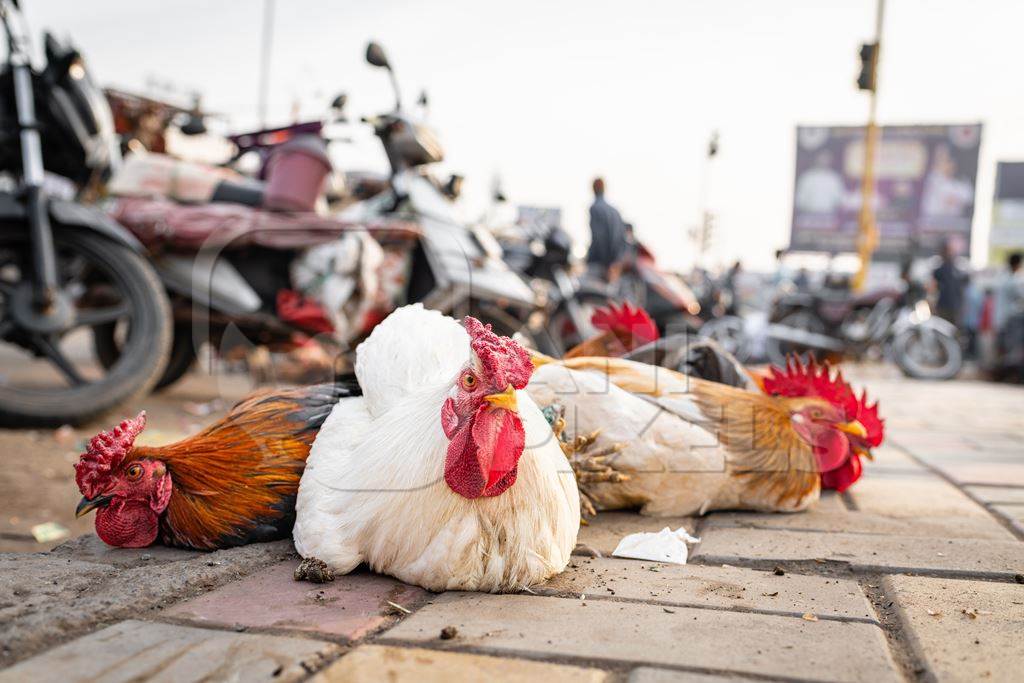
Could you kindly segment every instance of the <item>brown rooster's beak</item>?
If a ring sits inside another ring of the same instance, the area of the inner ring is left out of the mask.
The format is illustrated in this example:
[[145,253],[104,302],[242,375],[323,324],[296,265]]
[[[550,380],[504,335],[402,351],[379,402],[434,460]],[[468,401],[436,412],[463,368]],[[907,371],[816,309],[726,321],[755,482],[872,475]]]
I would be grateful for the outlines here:
[[554,359],[538,352],[530,350],[530,361],[534,368],[535,369],[555,361]]
[[867,432],[864,426],[857,420],[853,420],[851,421],[842,423],[838,423],[834,426],[839,430],[845,433],[861,438],[866,438]]
[[99,495],[92,499],[82,498],[76,508],[76,518],[79,518],[91,511],[106,506],[110,503],[112,496],[108,495]]
[[875,460],[873,454],[868,450],[864,448],[857,446],[852,446],[852,451],[857,455],[865,458],[871,461]]
[[494,407],[503,408],[512,412],[517,412],[517,401],[514,387],[510,384],[503,392],[485,396],[484,400],[488,402]]

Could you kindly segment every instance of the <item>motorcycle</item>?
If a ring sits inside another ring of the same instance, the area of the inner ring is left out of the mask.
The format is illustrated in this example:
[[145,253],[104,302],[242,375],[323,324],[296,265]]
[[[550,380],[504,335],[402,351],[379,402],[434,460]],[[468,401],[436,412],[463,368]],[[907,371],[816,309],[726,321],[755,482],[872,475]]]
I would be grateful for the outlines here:
[[939,380],[950,379],[958,374],[963,364],[963,354],[954,325],[932,314],[928,301],[909,288],[905,291],[894,289],[880,289],[860,295],[826,289],[816,293],[788,294],[777,301],[766,331],[768,359],[774,364],[784,366],[788,355],[809,353],[862,356],[878,350],[898,365],[906,376],[921,379]]
[[[6,33],[9,55],[0,72],[0,171],[5,179],[0,199],[0,357],[4,366],[0,387],[0,421],[10,425],[80,423],[149,392],[167,364],[171,333],[169,302],[155,273],[145,259],[143,246],[117,222],[78,201],[120,161],[110,108],[92,79],[79,52],[45,33],[45,67],[39,71],[32,66],[26,32],[18,0],[0,0],[0,20]],[[101,325],[117,328],[122,347],[120,358],[106,368],[91,361],[87,343],[89,331]],[[49,186],[58,187],[64,196],[50,196]]]
[[692,290],[678,275],[664,270],[658,265],[652,252],[642,242],[634,241],[628,255],[613,270],[618,271],[610,277],[609,292],[611,297],[621,301],[628,301],[646,310],[657,325],[661,335],[697,333],[704,321],[699,317],[702,309]]
[[528,323],[537,308],[535,292],[503,262],[501,248],[491,233],[481,226],[467,226],[456,216],[452,200],[458,196],[460,177],[453,176],[443,183],[429,174],[429,165],[443,160],[443,151],[433,131],[424,124],[414,121],[402,108],[400,91],[391,65],[382,47],[371,41],[366,50],[366,62],[389,73],[396,104],[391,112],[362,118],[381,142],[390,166],[388,183],[364,199],[352,203],[336,215],[342,220],[365,224],[394,221],[415,226],[419,236],[401,276],[403,287],[402,303],[422,302],[424,306],[458,317],[469,314],[491,324],[499,334],[518,335],[531,345],[542,343],[541,330]]
[[595,309],[606,304],[611,297],[607,285],[575,276],[571,262],[572,239],[560,225],[550,225],[540,220],[521,220],[517,236],[506,235],[499,240],[505,261],[511,269],[527,279],[538,294],[540,308],[544,311],[543,323],[535,322],[535,338],[542,344],[537,348],[550,355],[562,356],[567,350],[597,333],[590,320]]
[[[189,369],[201,344],[208,341],[223,355],[237,355],[236,349],[259,345],[286,352],[315,336],[321,344],[351,360],[351,351],[394,307],[418,301],[453,315],[472,314],[506,334],[525,333],[524,312],[533,309],[533,293],[483,246],[486,235],[475,233],[455,220],[449,200],[451,192],[421,169],[442,156],[432,133],[403,115],[399,99],[394,112],[364,120],[374,127],[393,169],[389,180],[333,216],[324,216],[314,211],[331,167],[321,121],[233,136],[240,154],[256,150],[261,160],[257,179],[196,169],[140,169],[135,185],[143,189],[157,187],[181,200],[200,203],[188,205],[161,197],[118,198],[110,210],[150,247],[152,261],[171,295],[176,324],[171,360],[157,387],[169,386]],[[107,330],[96,337],[98,354],[109,360],[118,357],[117,344]],[[370,44],[371,65],[386,60],[381,47]],[[331,108],[339,118],[344,98],[338,97]],[[131,183],[120,182],[118,191],[131,193]],[[184,184],[161,179],[193,178]],[[164,163],[150,156],[150,167]]]

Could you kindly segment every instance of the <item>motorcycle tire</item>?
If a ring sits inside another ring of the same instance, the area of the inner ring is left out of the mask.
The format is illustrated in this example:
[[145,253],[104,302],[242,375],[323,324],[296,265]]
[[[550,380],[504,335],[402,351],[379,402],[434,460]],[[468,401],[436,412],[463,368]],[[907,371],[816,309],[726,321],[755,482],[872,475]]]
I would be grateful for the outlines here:
[[[153,391],[160,391],[177,383],[193,366],[196,359],[190,325],[180,323],[174,326],[171,347],[166,367],[154,387]],[[116,331],[114,325],[104,325],[94,328],[93,342],[97,358],[104,367],[110,369],[121,355],[120,345],[116,337]]]
[[[901,332],[892,340],[891,355],[904,375],[916,379],[938,381],[951,379],[959,373],[963,364],[963,351],[958,339],[941,331],[920,326],[915,326]],[[933,348],[925,351],[938,351],[941,356],[939,363],[927,364],[920,359],[921,351],[920,346],[926,342],[926,335],[932,338]]]
[[[57,253],[83,262],[95,272],[105,274],[110,282],[104,286],[117,288],[128,309],[126,313],[132,332],[122,355],[101,378],[95,381],[65,382],[60,386],[39,388],[33,377],[28,388],[17,388],[9,381],[0,386],[0,424],[7,426],[56,426],[64,424],[79,424],[102,415],[123,404],[131,404],[150,392],[164,372],[171,344],[171,319],[168,299],[156,274],[144,258],[129,248],[106,237],[85,230],[56,228],[53,232]],[[0,245],[20,257],[19,264],[31,263],[29,240],[23,225],[0,231]],[[56,335],[56,356],[74,365],[59,346],[64,337]],[[18,280],[26,281],[29,274],[23,266]],[[71,263],[58,259],[58,268],[71,267]],[[69,273],[59,269],[58,275],[63,279]],[[22,334],[17,327],[7,335]]]
[[[772,337],[768,337],[765,344],[765,349],[768,360],[771,364],[782,368],[786,367],[788,357],[795,355],[804,361],[815,356],[814,350],[794,343]],[[776,322],[781,325],[816,333],[824,334],[827,330],[824,324],[811,310],[797,309],[780,317]]]

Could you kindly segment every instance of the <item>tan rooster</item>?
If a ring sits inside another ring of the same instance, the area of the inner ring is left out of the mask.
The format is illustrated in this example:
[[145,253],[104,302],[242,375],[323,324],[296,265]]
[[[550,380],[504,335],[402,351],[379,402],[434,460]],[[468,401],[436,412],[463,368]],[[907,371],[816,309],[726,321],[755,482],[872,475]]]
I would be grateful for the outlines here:
[[561,361],[535,355],[536,371],[526,389],[541,408],[561,404],[570,435],[599,432],[594,448],[602,452],[618,443],[621,449],[613,461],[615,469],[629,476],[622,482],[605,481],[581,486],[598,510],[636,508],[649,515],[692,515],[719,509],[745,509],[769,511],[799,511],[818,499],[824,476],[833,488],[843,489],[860,475],[860,457],[882,441],[883,426],[875,406],[869,406],[863,394],[858,398],[843,379],[825,366],[792,364],[784,370],[775,370],[760,379],[761,392],[702,380],[660,367],[617,358],[578,357]]

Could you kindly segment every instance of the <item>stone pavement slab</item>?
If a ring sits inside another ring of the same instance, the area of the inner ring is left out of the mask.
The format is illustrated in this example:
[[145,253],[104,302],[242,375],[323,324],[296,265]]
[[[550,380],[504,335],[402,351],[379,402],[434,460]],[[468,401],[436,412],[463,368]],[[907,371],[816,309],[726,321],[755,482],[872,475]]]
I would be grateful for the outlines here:
[[111,564],[76,560],[74,553],[0,554],[0,666],[4,666],[46,647],[51,647],[65,638],[85,632],[99,623],[135,617],[149,610],[157,609],[244,576],[262,567],[295,554],[290,541],[256,544],[235,549],[185,557],[179,561],[154,563],[140,559],[134,551],[111,551],[132,556],[139,566],[118,566],[118,560]]
[[1019,486],[1024,486],[1024,452],[1012,453],[976,453],[968,455],[948,456],[921,456],[925,461],[934,466],[960,485],[975,484],[997,484]]
[[875,621],[871,607],[857,583],[851,580],[789,573],[779,576],[771,572],[735,567],[666,564],[614,558],[582,558],[576,557],[566,571],[543,585],[532,589],[536,593],[569,596],[585,595],[587,600],[605,599],[646,601],[666,605],[709,607],[760,611],[797,616],[810,612],[818,616]]
[[933,518],[958,519],[974,522],[979,529],[992,520],[985,509],[955,487],[934,474],[924,473],[907,476],[894,476],[886,474],[868,473],[847,491],[857,511],[896,518],[907,518],[924,521]]
[[157,545],[146,548],[116,548],[107,545],[92,532],[67,541],[50,551],[51,557],[67,557],[75,560],[126,568],[155,565],[191,559],[205,555],[203,552],[186,550]]
[[[454,648],[502,654],[517,654],[533,658],[559,656],[601,661],[758,674],[762,676],[820,678],[841,681],[900,681],[881,629],[873,624],[824,620],[812,621],[794,617],[621,602],[519,595],[444,594],[381,636],[383,642],[442,644],[438,634],[447,626],[456,626],[459,635],[445,642]],[[857,666],[837,666],[836,661],[846,662],[851,651],[857,653]]]
[[769,565],[777,562],[822,560],[847,563],[856,571],[940,573],[950,575],[974,575],[992,578],[1008,579],[1024,570],[1024,544],[1016,540],[1000,541],[977,539],[956,539],[782,530],[735,528],[716,528],[702,531],[702,541],[691,555],[692,561],[707,564]]
[[966,488],[970,493],[986,503],[1003,504],[1013,504],[1024,505],[1024,487],[986,486],[970,486]]
[[215,631],[139,621],[124,621],[66,644],[0,672],[1,683],[68,683],[74,681],[89,681],[93,683],[126,683],[145,680],[154,683],[188,683],[194,681],[264,681],[287,682],[300,680],[340,652],[338,645],[309,639]]
[[1020,681],[1024,664],[1024,585],[1017,584],[899,576],[885,578],[887,590],[895,599],[907,625],[912,645],[931,673],[938,681],[957,680],[979,680]]
[[388,600],[409,610],[414,610],[429,599],[430,594],[419,588],[403,584],[392,578],[361,571],[336,578],[332,583],[318,584],[293,580],[293,572],[299,561],[289,560],[264,569],[240,581],[228,585],[164,611],[167,616],[204,625],[212,624],[231,627],[266,628],[340,635],[350,640],[356,640],[394,620],[402,611],[388,605]]
[[980,506],[975,505],[981,513],[976,516],[938,516],[923,518],[896,517],[865,512],[822,512],[811,510],[796,514],[746,513],[714,513],[708,516],[701,528],[701,534],[720,528],[740,528],[852,533],[897,536],[944,538],[990,539],[1007,541],[1016,538]]
[[738,683],[748,682],[755,680],[731,674],[703,674],[685,671],[640,667],[630,672],[627,683],[722,683],[730,682]]
[[601,670],[515,659],[413,648],[405,648],[371,645],[362,645],[310,679],[310,683],[377,683],[382,680],[391,683],[448,683],[452,681],[485,681],[497,683],[532,683],[536,681],[549,681],[553,683],[603,683],[609,676]]

